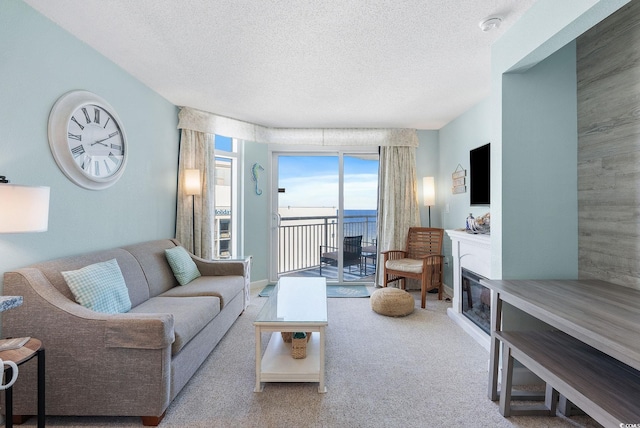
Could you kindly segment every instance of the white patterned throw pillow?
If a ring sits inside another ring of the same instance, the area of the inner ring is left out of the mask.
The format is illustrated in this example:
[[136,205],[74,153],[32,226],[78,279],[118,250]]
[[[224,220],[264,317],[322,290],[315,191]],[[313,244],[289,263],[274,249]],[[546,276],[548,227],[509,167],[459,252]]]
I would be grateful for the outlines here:
[[165,251],[168,262],[174,274],[180,285],[184,285],[201,276],[201,274],[188,252],[182,246],[177,246],[170,249],[166,249]]
[[126,284],[116,259],[113,259],[108,261],[94,264],[85,267],[78,270],[61,272],[76,300],[81,305],[97,312],[114,314],[128,312],[131,308],[131,304]]

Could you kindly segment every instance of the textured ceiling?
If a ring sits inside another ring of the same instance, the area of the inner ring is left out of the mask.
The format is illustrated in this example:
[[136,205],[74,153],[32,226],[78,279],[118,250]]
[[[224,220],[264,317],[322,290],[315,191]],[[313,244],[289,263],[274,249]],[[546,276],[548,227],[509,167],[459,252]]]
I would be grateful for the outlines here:
[[[271,127],[359,127],[403,127],[423,129],[438,129],[488,95],[490,87],[490,46],[537,0],[327,0],[323,1],[263,0],[188,0],[24,0],[28,4],[101,53],[171,102]],[[501,28],[483,33],[477,24],[485,18],[498,15],[503,18]]]

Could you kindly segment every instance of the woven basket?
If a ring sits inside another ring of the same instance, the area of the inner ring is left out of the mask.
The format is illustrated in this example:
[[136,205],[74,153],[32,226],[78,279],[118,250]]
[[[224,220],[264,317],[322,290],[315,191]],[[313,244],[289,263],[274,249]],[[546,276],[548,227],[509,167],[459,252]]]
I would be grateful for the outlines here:
[[[291,345],[292,343],[291,350],[291,354],[294,359],[302,359],[306,358],[306,352],[308,337],[308,335],[304,333],[295,333],[292,338]],[[303,336],[301,337],[295,337],[297,336]]]
[[[282,338],[285,343],[291,343],[292,341],[293,332],[281,332],[281,334]],[[306,340],[307,342],[310,340],[312,333],[313,332],[306,332]]]

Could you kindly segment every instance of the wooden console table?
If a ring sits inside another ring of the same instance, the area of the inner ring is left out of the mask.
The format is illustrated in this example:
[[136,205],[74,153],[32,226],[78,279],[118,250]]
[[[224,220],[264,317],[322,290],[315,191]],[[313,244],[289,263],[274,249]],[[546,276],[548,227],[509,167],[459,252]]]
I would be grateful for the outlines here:
[[[511,412],[509,401],[511,394],[511,371],[514,357],[547,382],[546,414],[555,414],[558,391],[561,395],[561,411],[567,411],[566,400],[570,400],[595,419],[606,426],[639,422],[623,419],[640,416],[640,291],[599,280],[482,280],[481,283],[492,290],[492,307],[489,386],[488,395],[492,401],[500,400],[500,411],[506,416],[513,414],[537,414],[540,410]],[[555,331],[542,333],[503,331],[502,320],[503,301],[550,325]],[[498,392],[499,350],[503,342],[503,391]]]

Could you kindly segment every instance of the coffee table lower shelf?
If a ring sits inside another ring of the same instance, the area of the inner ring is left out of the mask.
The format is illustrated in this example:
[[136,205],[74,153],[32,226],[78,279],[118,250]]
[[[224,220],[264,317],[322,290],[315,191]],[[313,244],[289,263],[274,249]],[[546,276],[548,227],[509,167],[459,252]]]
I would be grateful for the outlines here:
[[319,382],[318,392],[323,393],[327,392],[324,382],[324,356],[322,350],[321,342],[324,331],[315,331],[307,344],[306,359],[294,359],[291,355],[291,344],[284,342],[280,332],[273,332],[266,349],[261,358],[257,349],[256,376],[256,383],[255,392],[261,392],[263,388],[262,382]]

